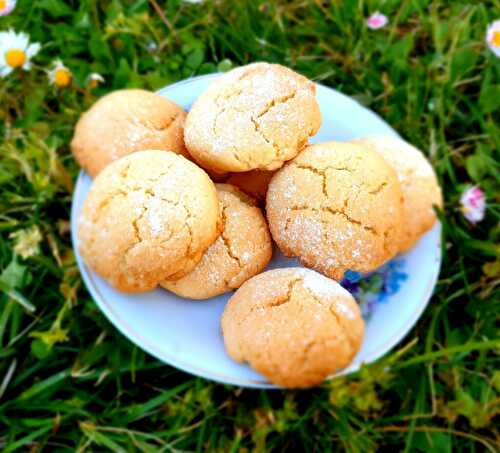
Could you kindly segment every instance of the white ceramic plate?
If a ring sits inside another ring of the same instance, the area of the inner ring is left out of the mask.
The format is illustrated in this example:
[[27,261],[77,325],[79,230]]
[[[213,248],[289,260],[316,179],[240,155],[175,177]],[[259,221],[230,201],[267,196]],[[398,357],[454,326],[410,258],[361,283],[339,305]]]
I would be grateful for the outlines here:
[[[91,178],[82,172],[79,176],[73,198],[71,218],[73,244],[80,270],[87,287],[98,306],[112,323],[135,344],[164,362],[190,373],[220,382],[249,387],[270,388],[274,386],[247,365],[236,364],[225,352],[219,322],[225,304],[231,293],[205,301],[193,301],[180,298],[162,289],[143,294],[133,295],[119,293],[87,267],[79,254],[76,225],[78,215],[91,184]],[[378,359],[398,343],[417,321],[432,295],[439,271],[441,258],[440,237],[440,225],[430,230],[409,253],[397,258],[360,284],[358,275],[352,275],[344,283],[353,293],[361,304],[366,321],[366,332],[361,349],[350,366],[339,374],[356,371],[361,365]],[[369,134],[385,134],[397,136],[396,132],[378,116],[348,97],[328,87],[317,85],[317,98],[320,105],[323,121],[320,131],[311,141],[346,140]],[[190,79],[168,86],[158,92],[188,110],[193,102],[218,75],[214,74]],[[276,249],[269,268],[298,265],[297,261],[284,258]]]

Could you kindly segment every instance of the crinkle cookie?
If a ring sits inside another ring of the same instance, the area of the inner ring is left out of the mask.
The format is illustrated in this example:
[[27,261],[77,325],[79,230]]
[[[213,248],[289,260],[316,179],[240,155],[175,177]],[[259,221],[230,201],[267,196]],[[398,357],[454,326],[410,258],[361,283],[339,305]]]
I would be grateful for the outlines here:
[[182,278],[175,281],[162,281],[162,286],[180,296],[195,299],[205,299],[222,294],[240,287],[242,283],[263,270],[270,260],[272,255],[271,237],[264,217],[260,209],[255,205],[255,201],[230,184],[216,184],[222,219],[222,232],[218,239],[209,247],[196,267],[188,274]]
[[245,282],[236,292],[226,305],[221,321],[226,351],[236,362],[248,362],[252,368],[266,376],[272,383],[286,387],[306,387],[320,384],[327,376],[349,365],[360,347],[364,332],[364,324],[359,307],[351,295],[336,282],[309,269],[297,268],[284,268],[264,272]]
[[393,168],[397,173],[403,194],[403,204],[404,210],[401,240],[399,251],[404,252],[413,247],[420,237],[434,225],[436,218],[433,206],[442,207],[442,193],[436,175],[431,165],[421,151],[403,140],[387,136],[370,136],[357,139],[352,142],[369,148],[380,154]]
[[307,144],[308,138],[318,131],[321,121],[319,106],[315,97],[315,86],[313,82],[285,67],[276,64],[256,63],[235,69],[218,78],[198,99],[193,105],[186,119],[184,135],[186,145],[193,158],[204,168],[221,172],[242,172],[254,169],[273,170],[281,167],[285,161],[292,159]]
[[83,114],[77,123],[71,145],[72,152],[80,165],[91,177],[95,177],[100,171],[110,163],[124,156],[136,151],[151,149],[170,151],[189,157],[183,141],[183,127],[186,114],[180,106],[159,95],[144,90],[134,89],[127,89],[113,92],[99,99],[88,111]]
[[310,145],[298,156],[277,172],[272,178],[267,195],[267,215],[272,236],[284,254],[288,256],[297,256],[305,266],[313,268],[339,281],[346,270],[371,272],[398,253],[403,219],[402,193],[396,173],[378,153],[354,144],[335,142]]
[[252,171],[239,173],[233,173],[226,181],[227,183],[235,185],[237,187],[245,193],[255,199],[260,203],[264,203],[265,201],[269,183],[272,177],[275,172],[271,171],[253,170]]
[[142,292],[155,288],[161,280],[179,278],[191,271],[201,259],[205,251],[216,239],[219,233],[219,208],[215,186],[204,171],[183,157],[170,152],[149,150],[131,154],[109,165],[96,177],[88,194],[79,217],[78,228],[79,250],[87,265],[119,290],[127,292]]

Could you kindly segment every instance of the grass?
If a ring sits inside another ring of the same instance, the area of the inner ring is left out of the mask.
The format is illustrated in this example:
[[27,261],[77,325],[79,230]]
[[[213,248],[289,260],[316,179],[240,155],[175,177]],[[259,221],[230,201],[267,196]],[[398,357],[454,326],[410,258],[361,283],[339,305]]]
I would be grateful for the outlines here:
[[[180,2],[21,0],[13,14],[0,20],[0,27],[26,31],[43,46],[30,72],[16,72],[0,81],[0,448],[4,451],[290,451],[402,451],[406,452],[497,451],[500,447],[499,237],[499,136],[500,60],[483,44],[487,24],[500,17],[499,1],[392,0],[380,1],[217,1],[194,5]],[[101,314],[82,285],[71,248],[68,225],[72,188],[78,169],[67,148],[77,116],[105,92],[124,87],[142,87],[153,90],[185,77],[229,68],[260,59],[285,64],[319,82],[335,87],[379,113],[407,139],[428,152],[444,190],[444,260],[436,293],[419,322],[393,353],[356,373],[308,391],[256,391],[223,386],[182,373],[151,358],[120,335]],[[480,184],[488,196],[486,220],[472,227],[459,212],[459,194],[471,184]],[[55,58],[61,58],[74,74],[73,86],[59,91],[50,84],[44,71]],[[370,32],[363,19],[378,8],[391,20],[385,29]],[[91,91],[84,80],[93,71],[101,73],[107,81]]]

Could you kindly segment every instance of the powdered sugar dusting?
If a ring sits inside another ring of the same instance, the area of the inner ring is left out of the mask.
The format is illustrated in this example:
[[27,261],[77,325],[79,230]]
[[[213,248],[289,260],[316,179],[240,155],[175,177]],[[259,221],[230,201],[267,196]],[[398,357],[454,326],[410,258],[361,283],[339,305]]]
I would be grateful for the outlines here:
[[347,302],[347,300],[352,299],[351,294],[337,282],[331,279],[326,277],[319,273],[309,269],[303,268],[298,268],[293,271],[303,278],[302,285],[309,291],[318,297],[329,297],[336,296],[334,304],[332,308],[336,312],[349,319],[355,319],[356,315]]
[[[245,170],[257,168],[277,169],[282,162],[295,156],[298,150],[296,144],[302,142],[318,129],[316,109],[307,107],[302,110],[290,107],[289,102],[296,103],[298,99],[309,105],[316,106],[314,85],[302,76],[282,67],[265,63],[259,63],[236,69],[220,77],[196,102],[189,113],[185,134],[188,148],[202,159],[205,154],[210,154],[221,168],[229,166]],[[229,130],[226,124],[231,124]],[[279,128],[274,127],[279,123]]]
[[355,319],[356,317],[354,313],[344,301],[338,300],[337,300],[335,304],[334,309],[338,312],[339,312],[347,318],[350,319]]
[[303,279],[302,283],[305,288],[317,295],[322,296],[337,296],[351,297],[348,291],[335,281],[324,276],[319,273],[309,269],[302,268],[295,271],[304,278]]
[[160,216],[158,211],[151,209],[148,212],[148,216],[149,226],[153,235],[160,236],[164,231],[164,227],[165,219],[164,219]]

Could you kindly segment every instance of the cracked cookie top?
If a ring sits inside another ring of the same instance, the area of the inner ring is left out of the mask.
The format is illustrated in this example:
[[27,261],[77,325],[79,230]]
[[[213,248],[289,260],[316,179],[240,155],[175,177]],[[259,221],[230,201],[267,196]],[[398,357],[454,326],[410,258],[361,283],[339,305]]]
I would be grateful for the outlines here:
[[364,323],[358,305],[350,294],[336,282],[312,270],[300,268],[283,268],[265,272],[250,279],[240,287],[226,305],[221,322],[226,350],[233,359],[239,362],[247,362],[255,369],[264,375],[273,383],[287,387],[305,387],[319,384],[329,375],[348,365],[360,347],[364,331]]
[[421,151],[403,140],[386,136],[370,136],[357,139],[352,142],[368,147],[381,155],[393,168],[397,173],[403,194],[404,219],[402,223],[402,231],[399,252],[407,251],[415,244],[420,237],[434,225],[436,216],[433,206],[442,207],[442,196],[440,187],[434,170]]
[[95,177],[105,166],[121,157],[136,151],[151,149],[170,151],[189,157],[183,141],[183,127],[186,114],[180,106],[154,93],[137,89],[115,91],[99,99],[88,111],[83,114],[77,123],[71,145],[72,152],[80,165],[91,177]]
[[255,205],[255,201],[230,184],[216,184],[222,220],[222,231],[219,237],[208,249],[199,263],[189,274],[178,280],[161,282],[162,286],[180,296],[195,299],[205,299],[219,295],[238,288],[242,283],[263,270],[270,260],[272,255],[271,237],[264,217],[260,209]]
[[346,270],[371,272],[398,253],[403,219],[402,193],[396,173],[380,155],[373,151],[354,144],[335,142],[328,142],[309,146],[293,160],[288,163],[274,175],[269,186],[266,205],[268,221],[273,238],[286,256],[296,256],[307,266],[315,269],[330,277],[340,280]]
[[138,292],[152,290],[165,278],[180,278],[194,268],[206,250],[216,239],[220,231],[218,201],[215,186],[204,171],[183,157],[170,152],[149,150],[134,153],[108,165],[94,180],[79,217],[78,228],[79,250],[87,265],[117,289],[127,292]]
[[289,69],[275,64],[255,63],[232,70],[217,79],[195,102],[187,116],[184,134],[186,145],[193,158],[205,168],[218,171],[245,172],[253,169],[272,170],[280,168],[284,162],[293,158],[307,143],[308,137],[314,135],[319,129],[321,122],[319,106],[315,97],[315,86],[311,81]]

